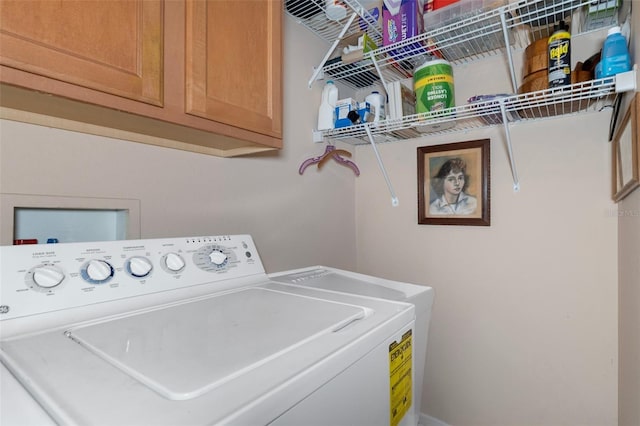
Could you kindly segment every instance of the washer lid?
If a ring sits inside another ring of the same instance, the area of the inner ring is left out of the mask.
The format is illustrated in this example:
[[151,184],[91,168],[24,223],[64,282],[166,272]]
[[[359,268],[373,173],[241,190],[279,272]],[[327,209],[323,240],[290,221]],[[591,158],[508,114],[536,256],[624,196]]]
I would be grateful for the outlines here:
[[[54,329],[37,334],[28,334],[0,341],[0,359],[58,424],[98,425],[135,424],[156,425],[267,424],[355,363],[376,347],[388,343],[389,336],[412,327],[415,314],[414,305],[271,282],[261,284],[107,318],[68,326],[66,330]],[[388,363],[377,367],[388,369]]]
[[183,400],[197,397],[216,387],[312,340],[319,335],[337,330],[356,320],[367,316],[367,308],[272,290],[253,287],[197,301],[145,312],[97,323],[70,328],[65,334],[91,352],[130,375],[168,399]]

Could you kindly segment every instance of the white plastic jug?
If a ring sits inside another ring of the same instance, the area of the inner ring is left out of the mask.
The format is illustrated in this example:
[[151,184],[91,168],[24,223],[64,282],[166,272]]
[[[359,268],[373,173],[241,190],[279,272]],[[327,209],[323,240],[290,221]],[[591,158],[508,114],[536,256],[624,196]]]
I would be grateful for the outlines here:
[[373,116],[373,120],[368,117],[366,119],[367,122],[372,122],[376,123],[380,121],[385,119],[385,100],[383,95],[376,91],[374,91],[366,97],[365,101],[369,106],[369,113]]
[[319,109],[317,130],[323,130],[332,129],[335,127],[336,113],[336,105],[338,98],[338,90],[333,81],[332,80],[328,80],[323,88],[322,99]]

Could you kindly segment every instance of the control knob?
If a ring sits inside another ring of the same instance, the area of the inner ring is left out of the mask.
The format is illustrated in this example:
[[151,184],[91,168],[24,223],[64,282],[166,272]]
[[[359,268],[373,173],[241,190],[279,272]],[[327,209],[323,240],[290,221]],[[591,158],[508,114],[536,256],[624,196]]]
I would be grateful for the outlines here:
[[213,250],[209,255],[211,262],[218,266],[221,266],[225,264],[227,260],[227,255],[222,252],[219,250]]
[[146,277],[152,271],[153,267],[151,263],[147,258],[140,256],[136,256],[131,258],[127,260],[126,266],[127,270],[132,276],[140,278]]
[[32,278],[34,283],[39,287],[47,289],[55,287],[61,283],[64,280],[65,276],[64,272],[59,268],[53,265],[44,265],[38,267],[33,270]]
[[97,284],[101,284],[106,282],[113,277],[114,273],[113,267],[107,262],[102,260],[93,259],[88,262],[85,267],[83,275],[85,279],[91,283]]
[[170,271],[174,272],[178,272],[182,270],[185,266],[185,262],[181,256],[176,253],[172,252],[167,254],[164,260],[165,265]]

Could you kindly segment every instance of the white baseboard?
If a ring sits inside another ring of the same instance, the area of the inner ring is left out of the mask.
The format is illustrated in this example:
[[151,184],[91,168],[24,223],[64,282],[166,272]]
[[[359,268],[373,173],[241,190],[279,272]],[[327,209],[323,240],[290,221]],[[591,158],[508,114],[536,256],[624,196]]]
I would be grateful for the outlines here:
[[424,426],[451,426],[446,423],[434,417],[422,413],[421,412],[419,421],[419,425]]

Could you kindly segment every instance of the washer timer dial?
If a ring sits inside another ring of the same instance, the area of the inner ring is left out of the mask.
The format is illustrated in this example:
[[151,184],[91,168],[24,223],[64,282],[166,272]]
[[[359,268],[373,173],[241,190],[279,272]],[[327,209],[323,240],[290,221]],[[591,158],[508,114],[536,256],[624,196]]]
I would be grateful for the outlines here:
[[223,252],[218,249],[214,249],[209,255],[211,262],[219,267],[224,266],[228,259],[227,255]]
[[219,245],[206,245],[195,252],[193,256],[193,260],[196,266],[205,271],[214,272],[225,270],[229,267],[230,264],[236,260],[235,253],[229,248]]

